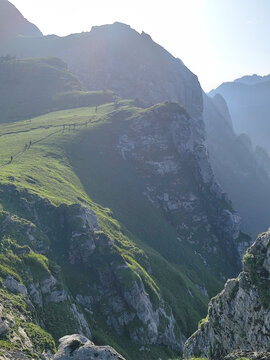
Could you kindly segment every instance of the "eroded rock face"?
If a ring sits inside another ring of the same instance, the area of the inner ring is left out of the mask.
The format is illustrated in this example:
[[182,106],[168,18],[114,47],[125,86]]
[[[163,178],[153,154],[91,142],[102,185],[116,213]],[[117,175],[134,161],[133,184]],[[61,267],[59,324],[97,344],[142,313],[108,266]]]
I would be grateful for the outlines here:
[[87,338],[81,335],[73,335],[64,336],[60,339],[60,343],[59,348],[57,354],[53,358],[53,360],[69,360],[67,359],[78,360],[94,359],[101,360],[126,360],[110,346],[97,346]]
[[184,354],[188,358],[195,356],[202,356],[211,359],[220,359],[234,351],[253,352],[259,351],[266,352],[270,350],[269,340],[270,326],[270,298],[269,294],[270,286],[270,230],[258,237],[254,244],[249,248],[244,258],[244,270],[237,279],[228,280],[223,291],[210,301],[208,316],[206,320],[195,334],[187,340],[184,350]]
[[[60,281],[57,266],[54,273],[48,273],[40,279],[35,277],[31,282],[27,283],[25,288],[28,296],[27,300],[32,309],[49,311],[50,307],[64,307],[67,315],[74,325],[74,330],[91,338],[91,331],[86,319],[86,313],[93,315],[93,311],[100,311],[103,315],[108,326],[119,335],[128,335],[133,342],[141,344],[163,344],[178,350],[182,350],[184,338],[179,331],[173,314],[170,307],[162,298],[161,294],[156,293],[154,302],[150,293],[145,287],[142,274],[133,271],[125,260],[115,249],[114,240],[102,231],[99,226],[97,217],[94,211],[89,207],[77,204],[55,207],[48,202],[42,203],[37,196],[29,196],[28,202],[18,196],[17,206],[24,209],[26,215],[41,226],[48,221],[50,226],[46,236],[57,243],[62,238],[60,255],[65,257],[68,266],[81,266],[85,274],[89,273],[89,278],[94,273],[94,282],[84,283],[83,293],[71,293],[68,287],[64,288]],[[28,237],[34,231],[28,232],[31,222],[27,221],[22,229],[21,236],[25,233],[27,242],[32,240]],[[19,195],[13,187],[8,187],[7,192],[13,195]],[[11,218],[7,215],[3,221],[11,222]],[[14,279],[16,286],[18,281]],[[46,319],[42,320],[46,325]]]
[[[175,103],[164,103],[153,107],[146,112],[129,121],[129,127],[125,133],[119,136],[117,148],[123,159],[135,163],[135,167],[144,169],[143,176],[147,184],[144,193],[151,202],[161,209],[166,217],[177,229],[180,237],[191,243],[206,261],[210,265],[213,258],[212,254],[219,258],[220,272],[228,276],[234,276],[240,269],[240,258],[236,240],[239,236],[240,228],[240,216],[232,212],[227,198],[216,181],[211,167],[205,142],[204,124],[200,117],[194,118],[189,115],[184,108]],[[225,258],[232,265],[228,266],[224,263]]]
[[15,293],[19,293],[23,295],[27,295],[27,288],[13,277],[10,275],[8,275],[4,283],[4,284],[10,291]]
[[226,356],[225,359],[226,360],[236,360],[244,358],[244,359],[255,360],[269,360],[270,358],[270,352],[265,352],[261,351],[257,352],[245,351],[237,351],[233,353]]

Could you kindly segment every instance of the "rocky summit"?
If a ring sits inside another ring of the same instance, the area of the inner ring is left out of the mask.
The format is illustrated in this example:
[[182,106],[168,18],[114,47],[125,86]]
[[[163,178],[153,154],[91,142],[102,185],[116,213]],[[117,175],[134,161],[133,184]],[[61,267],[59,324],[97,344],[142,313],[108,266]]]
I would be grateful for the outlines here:
[[[199,328],[187,341],[185,345],[184,353],[187,358],[195,356],[201,356],[210,359],[222,359],[227,355],[226,359],[234,359],[233,355],[228,355],[234,351],[239,354],[245,354],[245,357],[253,359],[269,358],[266,353],[270,351],[269,341],[270,319],[270,231],[260,235],[255,242],[247,251],[243,261],[243,270],[236,279],[228,280],[222,292],[210,301],[207,319],[201,320]],[[262,354],[254,354],[258,352]]]

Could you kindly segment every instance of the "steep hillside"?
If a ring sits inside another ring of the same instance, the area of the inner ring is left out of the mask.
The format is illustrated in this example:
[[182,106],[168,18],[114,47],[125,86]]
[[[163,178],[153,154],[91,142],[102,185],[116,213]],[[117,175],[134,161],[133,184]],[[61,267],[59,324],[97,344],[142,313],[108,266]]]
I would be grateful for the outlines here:
[[[244,258],[244,269],[236,279],[229,280],[226,284],[224,289],[221,293],[211,300],[209,307],[207,318],[201,321],[199,330],[188,340],[185,346],[185,354],[187,358],[194,356],[204,356],[210,359],[223,359],[225,355],[234,351],[243,357],[254,359],[269,359],[269,353],[262,353],[269,351],[269,340],[270,296],[269,279],[270,269],[269,265],[270,261],[270,253],[269,249],[270,241],[270,233],[269,231],[260,235],[256,241],[248,250]],[[237,358],[232,356],[227,359],[232,359]]]
[[[130,360],[142,345],[133,345],[133,342],[150,346],[151,354],[145,349],[145,358],[152,358],[156,352],[165,351],[152,349],[151,344],[164,344],[176,350],[181,350],[184,335],[190,334],[205,311],[207,299],[206,292],[211,296],[218,290],[220,284],[212,276],[184,238],[180,240],[175,228],[166,221],[161,210],[151,203],[143,193],[147,182],[140,174],[144,164],[139,164],[140,170],[122,158],[119,147],[120,135],[124,135],[124,131],[142,111],[146,120],[154,111],[134,108],[127,102],[114,112],[114,106],[98,107],[98,115],[93,107],[54,113],[35,119],[2,126],[1,176],[2,232],[2,256],[6,271],[2,273],[2,284],[6,283],[9,275],[17,289],[5,285],[4,289],[17,292],[22,288],[22,294],[31,301],[33,310],[38,315],[36,321],[41,324],[57,339],[69,333],[81,332],[87,335],[89,327],[96,343],[111,343]],[[179,106],[170,110],[168,118],[163,118],[162,107],[156,110],[157,123],[171,122],[178,112],[185,118],[178,118],[179,124],[186,121],[186,114]],[[112,335],[112,327],[118,336]],[[25,148],[31,139],[31,145]]]
[[93,106],[95,103],[99,105],[113,100],[113,93],[109,91],[89,92],[83,91],[80,81],[71,73],[67,69],[67,65],[57,58],[47,58],[18,60],[3,56],[0,60],[0,122],[8,122],[16,120],[25,119],[55,110],[71,108],[83,106]]
[[[162,100],[176,101],[185,107],[190,117],[190,126],[185,124],[183,139],[187,142],[184,149],[181,143],[182,139],[174,139],[176,149],[193,151],[199,168],[190,170],[196,172],[206,187],[198,190],[196,181],[194,188],[186,190],[189,195],[184,195],[185,190],[177,191],[177,185],[168,192],[165,186],[162,194],[156,191],[156,199],[152,199],[149,190],[145,190],[151,200],[160,205],[169,220],[178,230],[179,234],[188,237],[190,241],[203,258],[208,257],[208,262],[213,262],[213,257],[209,254],[218,253],[220,260],[214,260],[214,267],[221,269],[221,274],[228,274],[228,268],[222,264],[224,258],[220,256],[223,251],[228,254],[232,265],[231,274],[240,266],[240,258],[236,248],[235,241],[239,235],[239,217],[234,214],[223,192],[216,182],[209,162],[207,150],[205,144],[205,131],[202,116],[203,104],[202,91],[196,76],[189,71],[180,60],[175,58],[144,33],[140,34],[125,24],[117,23],[93,28],[89,33],[76,34],[61,38],[54,36],[32,39],[23,38],[18,40],[15,50],[22,56],[56,55],[68,62],[68,67],[76,73],[88,89],[110,88],[121,96],[136,99],[136,104],[153,104]],[[159,175],[172,173],[175,178],[178,168],[172,156],[164,153],[162,161],[155,163],[156,168],[160,166]],[[138,146],[143,143],[143,134],[134,134]],[[192,225],[185,229],[185,224],[194,210],[196,212],[191,221]],[[121,139],[120,147],[130,146],[124,142],[129,140],[128,136]],[[203,194],[203,205],[196,199],[201,197],[200,190]],[[158,191],[162,190],[163,178],[158,185]],[[168,136],[176,130],[172,128],[168,132]],[[186,179],[182,181],[191,184],[190,179]],[[133,157],[132,151],[128,148],[128,153]],[[176,185],[180,180],[179,179],[175,179]],[[207,227],[209,221],[212,227]],[[215,233],[214,238],[210,233]],[[185,202],[185,206],[180,205]]]
[[[232,238],[226,202],[217,199],[203,178],[196,142],[192,138],[193,121],[180,105],[169,103],[146,109],[135,108],[132,102],[120,102],[119,105],[107,105],[95,107],[53,113],[27,121],[1,125],[1,155],[0,198],[2,209],[1,233],[2,279],[3,291],[21,293],[22,301],[30,304],[30,310],[35,316],[33,322],[39,324],[57,340],[63,335],[80,332],[93,338],[96,344],[111,344],[128,359],[135,359],[140,348],[144,359],[152,359],[157,354],[169,357],[172,351],[181,351],[184,339],[195,329],[197,322],[205,313],[207,300],[220,289],[220,275],[229,276],[237,271],[236,243]],[[9,344],[14,342],[7,332],[3,339]],[[214,249],[209,245],[215,243]]]
[[215,175],[218,181],[229,196],[235,208],[241,216],[243,228],[255,236],[266,229],[270,226],[270,183],[269,176],[267,171],[269,158],[264,149],[258,148],[254,148],[249,137],[243,134],[238,136],[234,132],[229,112],[225,101],[219,94],[210,99],[206,94],[204,97],[204,118],[206,126],[207,139],[210,161]]
[[244,77],[233,82],[223,83],[216,89],[211,91],[210,94],[212,96],[219,93],[223,96],[227,103],[231,114],[234,128],[237,134],[242,133],[246,133],[252,140],[254,144],[261,146],[267,150],[270,155],[270,148],[268,139],[268,135],[270,130],[269,124],[270,108],[269,100],[270,94],[270,81],[269,76],[262,77],[254,75],[250,77]]

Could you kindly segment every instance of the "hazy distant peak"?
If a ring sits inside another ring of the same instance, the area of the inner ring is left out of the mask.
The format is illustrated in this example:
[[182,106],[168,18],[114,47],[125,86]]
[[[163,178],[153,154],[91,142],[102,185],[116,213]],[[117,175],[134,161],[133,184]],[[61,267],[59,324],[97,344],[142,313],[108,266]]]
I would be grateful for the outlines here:
[[94,32],[104,32],[102,31],[119,34],[123,35],[124,34],[128,36],[130,34],[134,34],[139,35],[144,38],[148,40],[153,41],[150,35],[143,31],[142,32],[141,34],[139,33],[129,25],[121,22],[115,21],[117,22],[111,23],[113,24],[108,24],[96,26],[93,26],[91,30],[92,34]]
[[263,82],[270,81],[270,75],[262,76],[255,74],[251,75],[244,76],[235,80],[234,82],[241,83],[247,85],[252,85],[257,84]]
[[153,41],[151,36],[143,31],[142,30],[141,36],[142,36],[146,39],[151,40],[149,41]]
[[92,26],[91,31],[91,32],[96,31],[110,30],[127,31],[136,31],[130,27],[130,25],[120,22],[117,21],[111,24],[107,24]]
[[34,36],[34,37],[43,35],[39,29],[35,25],[31,23],[26,19],[23,16],[19,11],[13,4],[6,0],[0,0],[0,37],[9,40],[7,39],[13,38],[20,35],[27,36]]
[[231,128],[233,127],[231,118],[227,103],[226,102],[224,98],[221,94],[217,93],[218,94],[215,94],[213,98],[212,97],[213,102],[219,111],[230,126]]

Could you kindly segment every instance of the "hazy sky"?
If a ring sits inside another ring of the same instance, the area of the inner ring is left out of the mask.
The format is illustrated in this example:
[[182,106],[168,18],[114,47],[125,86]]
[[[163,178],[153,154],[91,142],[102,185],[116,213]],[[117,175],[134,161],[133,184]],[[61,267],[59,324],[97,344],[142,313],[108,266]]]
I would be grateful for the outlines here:
[[61,36],[76,32],[89,31],[93,25],[98,25],[120,21],[130,25],[139,32],[143,30],[151,35],[154,41],[163,46],[175,56],[181,58],[188,67],[198,76],[203,88],[208,91],[225,81],[229,81],[241,76],[254,73],[265,75],[270,73],[270,0],[138,0],[10,0],[19,9],[28,20],[36,24],[44,34],[56,34]]

